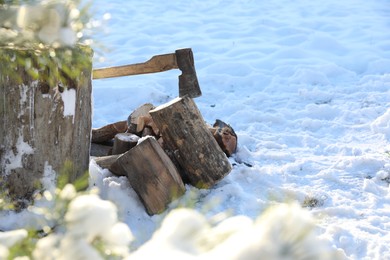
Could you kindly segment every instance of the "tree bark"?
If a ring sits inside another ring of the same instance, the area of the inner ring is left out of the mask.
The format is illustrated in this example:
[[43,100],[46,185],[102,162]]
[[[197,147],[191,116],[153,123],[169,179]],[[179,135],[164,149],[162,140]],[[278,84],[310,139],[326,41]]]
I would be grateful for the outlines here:
[[177,98],[170,102],[154,109],[149,112],[158,128],[160,129],[162,138],[164,139],[164,144],[168,149],[173,154],[183,170],[181,173],[184,180],[188,179],[190,184],[199,188],[209,188],[219,181],[231,171],[231,166],[226,156],[217,143],[204,121],[200,112],[191,98],[186,97]]
[[[65,83],[63,78],[56,78],[50,69],[44,65],[32,62],[32,68],[39,72],[40,78],[35,80],[23,66],[18,65],[17,70],[12,72],[7,69],[7,64],[0,64],[0,188],[8,190],[10,197],[17,201],[24,203],[31,199],[33,192],[38,188],[47,188],[58,178],[58,174],[66,161],[72,162],[72,176],[63,176],[69,181],[73,181],[88,169],[91,131],[91,89],[92,53],[90,49],[76,47],[71,50],[83,58],[83,66],[75,80],[68,79]],[[0,56],[10,56],[18,57],[22,56],[26,59],[35,60],[36,56],[33,50],[16,50],[18,49],[0,48]],[[41,75],[45,71],[51,80],[57,83],[51,86]],[[80,67],[79,60],[71,60],[72,65]],[[40,55],[49,57],[49,51],[43,51]]]
[[92,137],[91,142],[94,143],[104,143],[110,141],[114,138],[116,134],[126,132],[128,126],[127,125],[127,121],[121,121],[114,123],[98,128],[96,128],[92,129]]
[[169,158],[154,138],[148,138],[118,158],[116,162],[127,174],[130,184],[136,192],[144,205],[146,210],[149,215],[153,215],[163,212],[171,201],[184,194],[185,188],[179,173]]

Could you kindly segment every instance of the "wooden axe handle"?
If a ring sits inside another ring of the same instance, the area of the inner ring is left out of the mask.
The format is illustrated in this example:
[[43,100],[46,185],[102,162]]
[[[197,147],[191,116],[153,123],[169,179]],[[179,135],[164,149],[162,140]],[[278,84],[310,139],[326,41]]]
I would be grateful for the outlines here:
[[177,69],[178,67],[175,53],[168,54],[158,55],[152,57],[151,59],[143,63],[139,63],[135,64],[120,66],[104,68],[94,69],[93,72],[93,79],[97,79],[117,77],[124,76],[144,74],[150,73],[161,72],[173,69]]

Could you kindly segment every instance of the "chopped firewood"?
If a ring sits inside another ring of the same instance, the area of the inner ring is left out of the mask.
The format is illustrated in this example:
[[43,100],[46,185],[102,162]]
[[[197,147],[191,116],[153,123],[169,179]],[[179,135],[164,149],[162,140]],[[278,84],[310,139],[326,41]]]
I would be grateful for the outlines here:
[[229,161],[224,153],[221,149],[205,123],[198,108],[193,100],[186,96],[181,98],[177,98],[170,102],[154,109],[149,112],[161,132],[161,135],[164,139],[164,146],[171,151],[183,170],[181,173],[184,179],[188,179],[190,184],[199,188],[209,188],[219,181],[231,171],[231,166]]
[[139,116],[137,119],[136,131],[137,133],[142,132],[145,126],[145,116]]
[[164,148],[164,142],[162,137],[161,137],[157,140],[160,145],[160,146]]
[[132,148],[137,145],[137,143],[140,138],[140,137],[134,134],[128,133],[120,133],[116,135],[114,139],[114,144],[112,148],[112,153],[113,155],[117,154],[121,154],[126,152]]
[[145,127],[142,132],[141,136],[143,137],[148,136],[154,136],[154,132],[153,132],[152,128],[148,127]]
[[126,176],[126,173],[117,162],[117,159],[123,154],[119,154],[117,155],[112,155],[108,156],[96,157],[93,159],[101,168],[105,169],[109,169],[112,174],[119,176]]
[[104,156],[109,155],[110,152],[111,154],[112,146],[103,144],[101,144],[91,143],[90,157],[91,156]]
[[145,207],[148,214],[152,215],[160,213],[165,210],[167,206],[171,201],[185,193],[185,187],[175,166],[154,138],[150,137],[145,139],[132,149],[120,156],[116,162],[126,173],[129,180],[130,184],[137,193]]
[[98,165],[102,168],[104,169],[106,168],[108,169],[116,160],[120,155],[111,155],[109,156],[105,156],[97,157],[93,158]]
[[120,121],[115,123],[114,123],[98,128],[92,129],[92,135],[91,142],[94,143],[103,143],[112,140],[115,136],[117,134],[126,132],[127,128],[128,128],[127,121]]
[[237,136],[234,131],[232,127],[224,122],[218,119],[217,119],[213,126],[210,130],[216,140],[221,148],[228,157],[230,157],[236,151],[237,147]]
[[[131,113],[127,120],[128,128],[127,132],[135,134],[139,134],[141,133],[143,129],[145,124],[145,120],[140,117],[146,117],[149,115],[149,111],[155,107],[152,104],[148,103],[145,104],[139,107]],[[137,126],[140,125],[139,127]]]
[[116,160],[116,161],[112,163],[110,167],[107,169],[111,170],[109,171],[115,175],[120,176],[126,176],[126,172],[125,171],[122,167],[118,162],[118,160]]
[[159,136],[159,129],[158,129],[149,113],[147,115],[143,116],[139,116],[137,120],[137,125],[136,132],[139,133],[143,132],[143,130],[147,127],[151,128],[152,132],[153,131],[151,135],[158,136]]

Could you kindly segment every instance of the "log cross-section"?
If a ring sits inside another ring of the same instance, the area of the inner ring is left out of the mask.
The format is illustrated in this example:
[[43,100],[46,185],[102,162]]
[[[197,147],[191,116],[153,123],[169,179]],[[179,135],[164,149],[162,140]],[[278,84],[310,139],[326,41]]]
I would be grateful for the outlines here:
[[160,131],[164,140],[164,144],[177,161],[183,170],[181,173],[183,179],[188,181],[191,185],[200,188],[209,188],[226,176],[231,170],[231,165],[223,151],[221,149],[205,123],[198,108],[193,100],[187,96],[173,100],[152,110],[149,112]]

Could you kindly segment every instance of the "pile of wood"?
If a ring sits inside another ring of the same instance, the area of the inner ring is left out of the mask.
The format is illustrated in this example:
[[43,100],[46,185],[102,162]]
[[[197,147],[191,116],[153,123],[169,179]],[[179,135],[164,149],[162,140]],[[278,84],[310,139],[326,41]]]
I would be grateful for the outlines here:
[[120,176],[127,176],[131,185],[144,205],[148,214],[152,215],[164,211],[169,203],[176,198],[185,193],[184,183],[200,188],[210,188],[228,174],[231,170],[231,165],[227,158],[235,152],[237,145],[237,137],[231,126],[217,119],[213,126],[206,125],[201,114],[192,98],[186,96],[180,97],[155,108],[152,104],[145,104],[131,113],[127,120],[118,122],[96,129],[92,129],[92,143],[91,154],[96,162],[100,167],[109,169],[113,174]]

